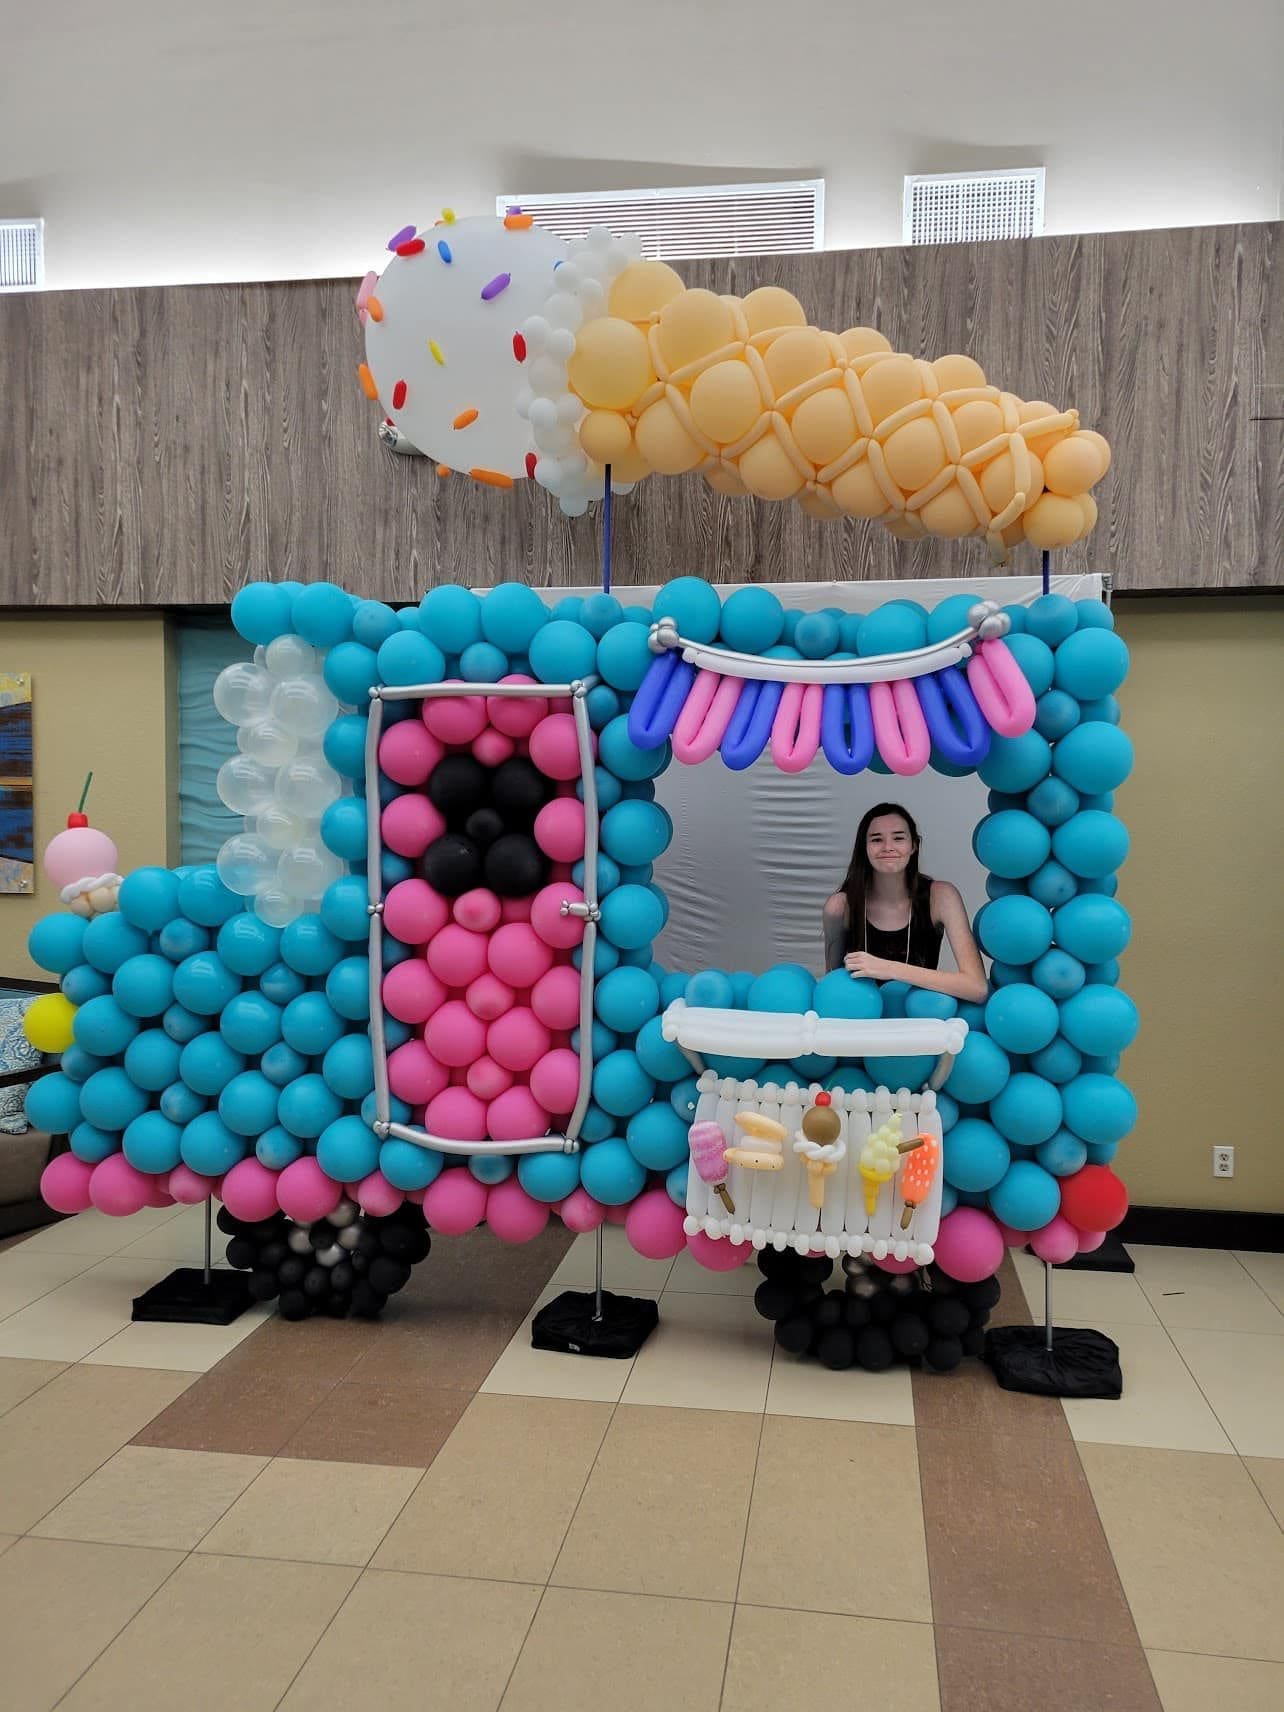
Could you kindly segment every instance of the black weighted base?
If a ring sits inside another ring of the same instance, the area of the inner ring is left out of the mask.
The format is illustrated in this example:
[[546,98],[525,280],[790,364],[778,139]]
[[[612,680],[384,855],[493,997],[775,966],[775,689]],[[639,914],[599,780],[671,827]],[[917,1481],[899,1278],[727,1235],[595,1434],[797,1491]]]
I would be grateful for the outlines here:
[[1066,1270],[1077,1270],[1129,1274],[1135,1272],[1135,1263],[1117,1234],[1111,1231],[1097,1249],[1076,1256],[1064,1264]]
[[654,1299],[619,1296],[603,1290],[601,1319],[595,1319],[595,1293],[567,1291],[547,1303],[533,1319],[531,1341],[532,1348],[570,1354],[619,1359],[632,1358],[659,1323],[658,1307]]
[[236,1320],[252,1303],[247,1275],[236,1271],[212,1270],[206,1285],[203,1269],[183,1267],[176,1270],[152,1286],[133,1302],[132,1320],[136,1322],[154,1322],[227,1325]]
[[1002,1389],[1044,1396],[1117,1400],[1122,1395],[1123,1385],[1118,1346],[1105,1334],[1085,1328],[1052,1328],[1052,1348],[1048,1350],[1044,1326],[1001,1326],[986,1331],[984,1358]]

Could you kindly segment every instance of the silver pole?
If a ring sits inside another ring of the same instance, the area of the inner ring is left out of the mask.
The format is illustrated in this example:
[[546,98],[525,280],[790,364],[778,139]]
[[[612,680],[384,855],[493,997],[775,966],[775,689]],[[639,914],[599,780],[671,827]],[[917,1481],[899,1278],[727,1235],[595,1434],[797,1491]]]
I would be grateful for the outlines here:
[[204,1201],[204,1248],[203,1287],[208,1291],[211,1281],[212,1239],[212,1196]]
[[1050,1353],[1053,1348],[1052,1289],[1051,1281],[1052,1275],[1052,1268],[1050,1263],[1044,1260],[1045,1286],[1045,1306],[1044,1310],[1045,1324],[1045,1348]]
[[604,1233],[604,1223],[597,1227],[595,1235],[596,1251],[595,1284],[595,1303],[593,1321],[597,1325],[603,1318]]

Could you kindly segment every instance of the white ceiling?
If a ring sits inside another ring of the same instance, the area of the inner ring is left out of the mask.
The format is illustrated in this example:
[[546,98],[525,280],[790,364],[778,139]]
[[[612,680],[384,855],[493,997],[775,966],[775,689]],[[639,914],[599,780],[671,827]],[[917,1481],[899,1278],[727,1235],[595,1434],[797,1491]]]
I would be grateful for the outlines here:
[[43,215],[50,288],[360,274],[379,261],[387,235],[407,222],[427,223],[446,202],[462,213],[490,212],[496,192],[611,189],[824,175],[828,248],[899,244],[904,173],[1045,164],[1047,231],[1064,232],[1277,219],[1284,171],[1284,4],[1276,0],[888,0],[878,7],[849,0],[486,0],[342,0],[54,0],[0,0],[0,216]]

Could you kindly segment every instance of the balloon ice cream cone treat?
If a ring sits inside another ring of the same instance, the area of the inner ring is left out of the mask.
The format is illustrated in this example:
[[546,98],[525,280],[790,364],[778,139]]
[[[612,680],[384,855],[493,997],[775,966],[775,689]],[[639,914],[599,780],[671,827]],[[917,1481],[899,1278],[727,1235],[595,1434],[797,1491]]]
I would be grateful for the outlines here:
[[[59,889],[60,900],[79,916],[86,917],[115,910],[122,876],[116,871],[119,857],[116,845],[108,835],[90,826],[87,815],[79,811],[68,815],[66,829],[56,834],[45,848],[43,860],[46,875]],[[88,791],[88,779],[80,801],[82,810]]]
[[735,1205],[727,1190],[727,1172],[725,1159],[726,1141],[721,1127],[713,1120],[703,1120],[691,1125],[688,1138],[692,1162],[700,1179],[713,1188],[728,1212],[734,1216]]
[[735,1121],[737,1127],[750,1139],[748,1144],[738,1144],[726,1150],[725,1156],[726,1162],[752,1170],[778,1171],[783,1168],[783,1144],[787,1137],[787,1131],[783,1125],[761,1113],[746,1109],[736,1114]]
[[817,1095],[814,1103],[803,1116],[800,1133],[794,1138],[793,1149],[803,1160],[808,1175],[809,1205],[818,1211],[824,1207],[826,1179],[835,1173],[839,1164],[846,1156],[846,1143],[841,1138],[841,1119],[833,1108],[831,1095],[823,1092]]
[[899,1113],[870,1134],[862,1149],[859,1160],[859,1170],[864,1186],[865,1209],[867,1216],[872,1217],[875,1211],[881,1186],[893,1179],[900,1164],[901,1117]]
[[940,1143],[932,1135],[919,1134],[915,1148],[907,1154],[900,1188],[904,1203],[900,1224],[902,1229],[907,1229],[916,1209],[928,1195],[940,1163],[941,1153]]

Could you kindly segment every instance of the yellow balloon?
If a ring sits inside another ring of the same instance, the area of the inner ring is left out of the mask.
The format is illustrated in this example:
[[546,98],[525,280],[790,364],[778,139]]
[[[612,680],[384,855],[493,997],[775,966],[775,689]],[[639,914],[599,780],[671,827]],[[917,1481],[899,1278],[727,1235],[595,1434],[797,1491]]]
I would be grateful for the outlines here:
[[49,993],[37,998],[27,1009],[23,1018],[23,1032],[30,1045],[43,1054],[60,1054],[73,1044],[73,1023],[77,1008],[62,993]]
[[876,479],[867,459],[863,459],[834,480],[830,489],[834,499],[848,515],[861,518],[877,518],[887,510],[887,499]]
[[844,330],[839,336],[847,356],[852,359],[875,352],[891,352],[892,346],[885,336],[874,328],[859,326]]
[[819,519],[832,520],[842,515],[840,510],[823,491],[814,491],[803,494],[799,502],[801,508],[806,514]]
[[829,370],[832,365],[828,344],[819,332],[809,327],[785,331],[769,345],[764,354],[764,361],[777,397]]
[[705,472],[705,480],[712,489],[720,494],[730,497],[746,497],[748,491],[734,469],[721,465]]
[[971,358],[960,354],[949,354],[936,359],[931,365],[936,375],[940,391],[944,392],[984,386],[988,383],[982,367]]
[[[1005,449],[986,465],[979,478],[982,495],[991,512],[997,515],[1005,509],[1015,495],[1016,470],[1012,453]],[[1043,471],[1040,459],[1027,448],[1029,475],[1022,490],[1026,496],[1026,509],[1043,490]]]
[[1077,496],[1077,502],[1083,514],[1084,522],[1081,534],[1085,534],[1095,527],[1098,517],[1098,506],[1091,494],[1085,493]]
[[912,359],[903,355],[897,355],[875,363],[861,376],[861,386],[875,426],[907,405],[923,397],[922,378]]
[[614,464],[629,451],[632,440],[628,422],[615,411],[597,410],[589,413],[581,422],[579,432],[581,448],[590,459],[602,464]]
[[899,487],[909,496],[935,478],[945,466],[947,459],[945,447],[936,424],[929,415],[906,423],[889,436],[883,447],[884,456],[888,472]]
[[1036,547],[1042,550],[1050,550],[1070,545],[1084,532],[1085,516],[1077,500],[1045,492],[1024,515],[1026,537]]
[[977,531],[977,518],[957,483],[953,482],[938,495],[921,508],[918,514],[923,524],[932,534],[947,538],[962,538]]
[[774,435],[769,432],[742,454],[739,460],[740,475],[748,491],[763,499],[780,500],[791,497],[803,487],[803,479]]
[[631,444],[629,448],[617,457],[612,459],[612,483],[636,483],[653,473],[652,468],[640,454],[635,445]]
[[714,293],[701,289],[691,289],[671,301],[660,312],[658,322],[660,349],[671,370],[677,370],[710,354],[731,342],[734,334],[734,323],[730,306]]
[[568,378],[575,393],[591,408],[627,409],[656,378],[645,335],[628,321],[608,316],[588,321],[578,332],[574,351],[568,362]]
[[706,456],[703,449],[690,437],[667,398],[661,396],[645,410],[638,419],[635,432],[638,451],[654,470],[663,475],[677,475],[692,469]]
[[819,469],[839,457],[857,437],[855,419],[846,393],[839,387],[830,387],[805,399],[793,412],[791,425],[795,440],[801,452]]
[[975,400],[959,406],[952,411],[952,420],[959,439],[961,451],[965,454],[992,439],[1003,431],[1003,413],[998,404],[985,400]]
[[701,431],[720,444],[727,445],[741,438],[763,412],[763,402],[758,386],[746,364],[738,360],[727,360],[713,365],[698,376],[692,387],[689,401],[693,419]]
[[1095,431],[1080,429],[1078,433],[1079,437],[1090,442],[1096,446],[1101,454],[1102,464],[1102,475],[1109,471],[1112,460],[1112,453],[1108,442],[1103,435]]
[[633,322],[647,322],[667,304],[685,290],[684,282],[672,268],[659,260],[643,260],[629,264],[612,284],[607,302],[608,314]]
[[752,291],[743,300],[741,305],[750,336],[778,328],[807,326],[807,317],[799,301],[790,293],[779,287],[767,286]]
[[1044,460],[1045,481],[1050,492],[1067,497],[1085,494],[1104,473],[1100,450],[1086,434],[1075,433],[1051,446]]

